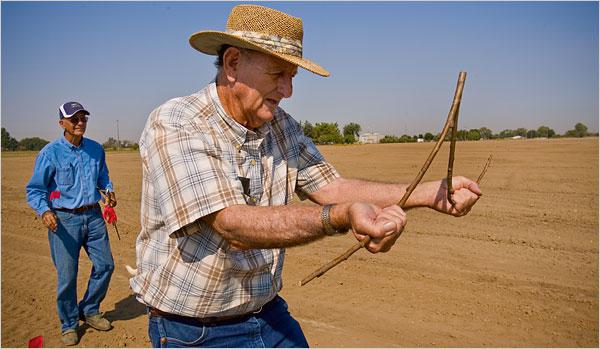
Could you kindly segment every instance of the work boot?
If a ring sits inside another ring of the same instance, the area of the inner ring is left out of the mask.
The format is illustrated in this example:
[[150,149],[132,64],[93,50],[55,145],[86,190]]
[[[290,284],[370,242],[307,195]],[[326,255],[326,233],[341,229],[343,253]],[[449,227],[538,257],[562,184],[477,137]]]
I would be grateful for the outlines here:
[[107,331],[111,329],[112,327],[111,322],[105,318],[104,318],[102,314],[98,314],[90,316],[85,316],[84,322],[87,324],[91,327],[97,330],[103,331]]
[[66,346],[72,346],[78,344],[79,340],[79,338],[76,330],[74,329],[70,329],[62,333],[61,338],[62,343]]

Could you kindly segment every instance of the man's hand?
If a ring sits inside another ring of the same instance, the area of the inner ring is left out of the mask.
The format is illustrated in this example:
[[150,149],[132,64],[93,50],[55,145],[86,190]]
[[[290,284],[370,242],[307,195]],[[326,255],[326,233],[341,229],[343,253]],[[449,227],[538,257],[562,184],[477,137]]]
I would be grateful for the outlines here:
[[116,195],[114,192],[111,191],[107,193],[106,200],[107,201],[106,204],[107,205],[111,207],[116,207],[117,204]]
[[382,209],[375,205],[363,203],[355,203],[350,206],[349,211],[349,216],[351,227],[356,238],[360,241],[367,235],[371,237],[371,241],[364,247],[372,253],[388,252],[400,235],[408,221],[405,213],[398,205],[393,205]]
[[45,226],[49,229],[54,232],[56,232],[57,228],[57,218],[54,212],[50,210],[48,210],[42,214],[42,221]]
[[445,179],[435,182],[430,182],[425,184],[432,186],[430,189],[433,199],[430,207],[440,212],[448,214],[457,217],[466,215],[477,201],[482,194],[482,193],[477,183],[471,180],[461,176],[452,177],[452,184],[454,191],[454,193],[452,197],[456,204],[457,205],[453,205],[448,201],[447,192],[447,183]]

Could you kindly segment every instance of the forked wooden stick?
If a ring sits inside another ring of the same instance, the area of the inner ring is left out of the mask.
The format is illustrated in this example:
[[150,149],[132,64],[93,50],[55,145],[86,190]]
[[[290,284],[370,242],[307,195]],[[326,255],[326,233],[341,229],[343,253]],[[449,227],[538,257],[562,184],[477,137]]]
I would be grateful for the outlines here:
[[[418,174],[409,186],[401,199],[397,205],[403,208],[406,202],[427,171],[431,163],[437,154],[451,126],[456,125],[455,121],[459,110],[463,90],[466,77],[466,72],[460,72],[458,79],[453,101],[449,112],[447,118],[446,122],[438,140]],[[368,244],[371,240],[370,236],[367,236],[345,252],[306,277],[299,283],[301,287],[315,278],[321,276],[326,272],[350,257],[354,253]]]

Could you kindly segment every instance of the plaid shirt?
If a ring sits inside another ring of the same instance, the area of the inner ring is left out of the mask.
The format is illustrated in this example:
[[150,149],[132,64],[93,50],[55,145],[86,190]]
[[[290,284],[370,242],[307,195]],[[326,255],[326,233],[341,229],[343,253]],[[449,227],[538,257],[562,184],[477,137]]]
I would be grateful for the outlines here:
[[141,231],[136,241],[137,273],[130,281],[131,287],[141,302],[166,312],[193,317],[225,316],[241,314],[256,310],[273,298],[282,287],[281,278],[285,249],[272,249],[232,250],[226,240],[200,218],[232,205],[249,205],[272,206],[289,204],[295,191],[302,200],[339,176],[333,167],[327,163],[309,138],[304,136],[299,124],[281,109],[277,109],[273,120],[254,131],[250,131],[227,116],[220,102],[214,82],[200,91],[190,96],[173,99],[154,110],[150,115],[139,142],[143,171],[141,219]]

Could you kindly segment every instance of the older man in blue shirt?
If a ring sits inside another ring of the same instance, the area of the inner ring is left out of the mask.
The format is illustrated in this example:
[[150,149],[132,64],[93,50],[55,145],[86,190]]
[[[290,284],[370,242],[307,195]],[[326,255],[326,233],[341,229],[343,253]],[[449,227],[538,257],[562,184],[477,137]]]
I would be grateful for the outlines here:
[[[98,202],[101,198],[100,190],[107,192],[107,204],[112,207],[116,206],[116,197],[109,177],[103,148],[99,143],[83,137],[86,129],[89,112],[78,102],[68,102],[59,107],[59,124],[64,130],[63,137],[48,144],[39,153],[36,160],[33,175],[26,187],[28,203],[42,219],[44,224],[48,229],[48,236],[52,258],[58,274],[57,299],[58,314],[61,322],[61,339],[64,345],[76,345],[79,341],[77,330],[80,318],[93,328],[104,331],[111,330],[111,324],[99,311],[100,304],[107,292],[114,265],[107,231]],[[87,289],[82,300],[77,305],[77,276],[79,254],[83,246],[93,265]]]

